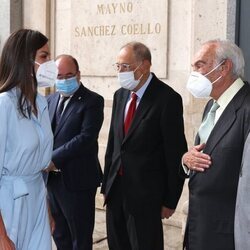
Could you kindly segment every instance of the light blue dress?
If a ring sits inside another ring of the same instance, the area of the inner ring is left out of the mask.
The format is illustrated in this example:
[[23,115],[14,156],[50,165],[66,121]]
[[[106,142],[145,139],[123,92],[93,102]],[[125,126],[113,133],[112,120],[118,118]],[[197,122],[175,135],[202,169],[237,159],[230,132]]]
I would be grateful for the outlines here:
[[38,94],[36,103],[38,111],[38,117],[32,116],[30,120],[21,116],[17,109],[18,90],[15,88],[7,92],[0,94],[0,191],[0,209],[8,235],[15,244],[17,250],[48,250],[52,249],[51,242],[51,235],[50,231],[46,200],[46,190],[42,175],[42,169],[46,168],[51,160],[53,139],[49,117],[47,103],[45,98]]

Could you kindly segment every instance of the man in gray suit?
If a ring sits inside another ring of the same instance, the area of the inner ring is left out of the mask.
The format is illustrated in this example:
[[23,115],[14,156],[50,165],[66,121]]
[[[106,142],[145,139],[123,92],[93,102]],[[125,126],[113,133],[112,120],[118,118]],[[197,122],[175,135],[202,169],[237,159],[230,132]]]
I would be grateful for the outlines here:
[[246,249],[250,249],[250,197],[249,199],[250,191],[250,170],[249,172],[250,164],[250,134],[249,134],[245,143],[242,160],[242,168],[240,172],[236,204],[235,219],[235,249],[238,250]]
[[187,224],[185,235],[184,245],[186,249],[199,250],[224,249],[231,250],[235,249],[234,236],[234,220],[237,189],[242,158],[244,143],[248,135],[250,127],[250,87],[248,83],[244,83],[242,79],[244,72],[244,59],[241,50],[233,43],[228,41],[215,40],[204,43],[194,58],[193,66],[194,72],[192,72],[188,81],[187,87],[192,94],[196,97],[213,97],[206,106],[204,111],[202,125],[201,125],[195,141],[196,146],[192,147],[182,158],[184,164],[188,169],[190,173],[189,188],[189,208]]

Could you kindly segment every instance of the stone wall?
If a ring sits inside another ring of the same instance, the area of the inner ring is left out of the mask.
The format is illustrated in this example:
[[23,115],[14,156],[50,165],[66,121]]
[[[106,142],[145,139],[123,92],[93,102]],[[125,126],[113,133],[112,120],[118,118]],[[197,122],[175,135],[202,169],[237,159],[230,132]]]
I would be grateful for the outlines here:
[[0,52],[6,39],[9,35],[12,32],[17,29],[22,27],[22,1],[20,0],[1,0],[0,5],[0,15],[1,19],[0,26]]
[[[116,56],[121,46],[128,41],[136,40],[146,43],[151,50],[153,58],[152,71],[166,83],[173,87],[183,98],[184,109],[185,131],[189,146],[193,144],[194,137],[200,122],[203,107],[206,101],[194,99],[187,91],[185,85],[190,72],[193,54],[197,51],[202,43],[207,40],[217,38],[226,39],[224,38],[234,39],[235,10],[235,0],[159,0],[155,1],[145,0],[134,1],[130,0],[87,0],[83,1],[77,0],[33,0],[13,1],[1,0],[0,15],[5,20],[0,22],[0,49],[4,40],[12,30],[21,25],[28,28],[38,29],[49,37],[52,57],[62,53],[69,53],[73,55],[79,60],[82,80],[85,86],[103,95],[105,99],[105,120],[99,137],[100,152],[99,157],[103,167],[103,163],[111,114],[113,92],[119,87],[111,65],[116,61]],[[170,222],[180,226],[183,215],[181,210],[183,203],[188,199],[186,183],[175,217]],[[97,205],[102,208],[102,198],[98,194]],[[16,10],[15,15],[11,14],[10,10]],[[23,18],[20,22],[20,12]]]

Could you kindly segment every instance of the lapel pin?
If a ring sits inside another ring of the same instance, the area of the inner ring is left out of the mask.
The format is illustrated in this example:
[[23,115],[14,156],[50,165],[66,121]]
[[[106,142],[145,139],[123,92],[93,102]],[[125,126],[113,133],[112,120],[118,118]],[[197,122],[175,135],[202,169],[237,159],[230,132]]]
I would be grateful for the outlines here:
[[79,99],[77,100],[81,100],[81,96],[77,98]]

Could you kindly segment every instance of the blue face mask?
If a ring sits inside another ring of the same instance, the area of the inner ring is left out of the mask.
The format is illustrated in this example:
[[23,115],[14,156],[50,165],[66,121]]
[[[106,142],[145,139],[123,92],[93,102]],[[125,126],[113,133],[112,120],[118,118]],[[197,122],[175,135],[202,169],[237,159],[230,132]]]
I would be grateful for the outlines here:
[[79,84],[75,76],[74,77],[67,79],[60,79],[62,80],[57,79],[56,82],[56,88],[59,93],[65,96],[69,96],[75,93],[79,87]]

